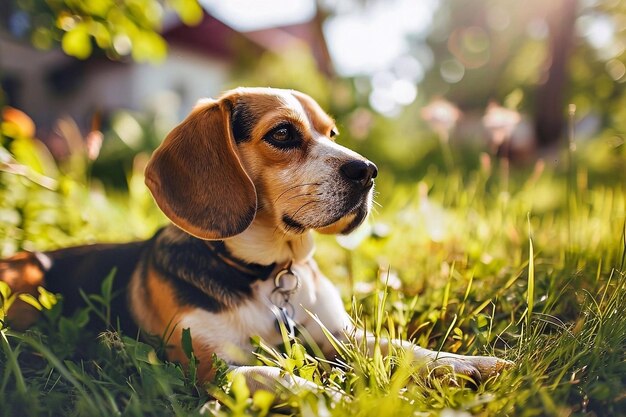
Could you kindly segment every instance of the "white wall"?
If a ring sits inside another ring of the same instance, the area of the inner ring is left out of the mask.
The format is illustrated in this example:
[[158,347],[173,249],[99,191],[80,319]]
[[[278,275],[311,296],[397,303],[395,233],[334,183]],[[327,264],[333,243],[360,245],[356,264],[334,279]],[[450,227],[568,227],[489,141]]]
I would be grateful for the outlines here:
[[200,97],[216,96],[223,90],[228,77],[229,65],[225,62],[172,45],[165,61],[159,65],[97,61],[89,61],[84,68],[84,77],[78,90],[64,95],[55,94],[46,83],[45,78],[50,70],[72,63],[73,58],[68,57],[59,50],[42,52],[34,49],[28,45],[14,42],[5,38],[0,38],[0,73],[20,77],[20,107],[35,119],[39,126],[51,127],[57,118],[68,115],[76,119],[84,128],[96,110],[107,111],[122,108],[138,110],[146,109],[170,112],[167,116],[174,122],[181,121]]
[[154,104],[154,100],[160,97],[164,91],[177,93],[180,98],[180,106],[177,119],[182,120],[200,98],[207,97],[214,97],[220,94],[223,90],[228,78],[229,65],[224,62],[208,57],[201,56],[194,52],[172,46],[166,60],[162,64],[155,66],[147,64],[135,65],[132,72],[133,108],[146,108]]

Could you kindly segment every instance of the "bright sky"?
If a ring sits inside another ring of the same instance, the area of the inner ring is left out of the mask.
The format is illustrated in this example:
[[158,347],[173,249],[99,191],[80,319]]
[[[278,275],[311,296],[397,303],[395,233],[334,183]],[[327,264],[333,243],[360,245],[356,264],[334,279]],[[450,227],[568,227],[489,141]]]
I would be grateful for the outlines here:
[[357,8],[334,16],[327,21],[324,28],[333,61],[340,72],[345,75],[365,74],[372,74],[389,68],[395,64],[398,59],[409,51],[408,36],[421,36],[428,30],[435,10],[438,4],[438,0],[389,0],[385,1],[371,2],[367,8]]
[[[390,68],[401,55],[408,50],[407,35],[423,32],[428,28],[439,0],[388,0],[369,3],[367,7],[362,7],[358,0],[328,2],[337,8],[337,14],[327,21],[324,29],[333,62],[341,75],[372,74]],[[311,19],[315,13],[315,0],[202,0],[211,13],[237,30],[245,31],[303,22]]]
[[239,31],[247,31],[282,25],[298,23],[310,20],[315,14],[315,0],[200,0],[201,3],[205,5],[206,9],[213,15]]

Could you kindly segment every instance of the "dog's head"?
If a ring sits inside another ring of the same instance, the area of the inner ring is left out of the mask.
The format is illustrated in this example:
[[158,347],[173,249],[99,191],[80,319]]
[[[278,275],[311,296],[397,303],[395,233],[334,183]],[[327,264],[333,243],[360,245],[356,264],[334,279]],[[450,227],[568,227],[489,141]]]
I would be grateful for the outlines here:
[[159,207],[173,223],[190,234],[203,239],[222,239],[242,233],[256,218],[287,234],[300,234],[311,228],[324,233],[349,233],[364,221],[371,207],[373,180],[377,174],[376,166],[360,155],[334,142],[337,130],[334,122],[311,97],[296,91],[265,88],[240,88],[225,93],[219,100],[202,100],[187,118],[171,132],[153,155],[146,169],[146,182]]

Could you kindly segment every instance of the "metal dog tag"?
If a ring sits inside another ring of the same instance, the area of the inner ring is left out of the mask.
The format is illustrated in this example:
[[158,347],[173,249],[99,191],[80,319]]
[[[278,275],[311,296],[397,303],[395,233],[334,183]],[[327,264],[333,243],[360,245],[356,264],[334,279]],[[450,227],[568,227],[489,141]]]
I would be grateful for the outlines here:
[[272,309],[276,317],[275,328],[280,333],[281,322],[283,324],[289,338],[290,339],[294,339],[296,336],[296,324],[294,320],[290,316],[286,308],[284,307],[276,307]]

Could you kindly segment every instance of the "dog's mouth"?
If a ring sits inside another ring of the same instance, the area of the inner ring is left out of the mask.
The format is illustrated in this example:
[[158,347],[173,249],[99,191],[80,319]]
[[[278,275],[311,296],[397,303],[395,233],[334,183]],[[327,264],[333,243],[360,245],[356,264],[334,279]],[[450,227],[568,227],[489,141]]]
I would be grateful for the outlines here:
[[297,219],[285,213],[281,218],[284,228],[293,233],[302,233],[309,229],[312,229],[324,234],[348,234],[354,230],[363,223],[369,213],[371,202],[371,187],[368,187],[367,191],[358,197],[356,201],[345,201],[340,209],[335,209],[331,215],[327,218],[323,218],[318,222],[310,222],[303,220]]
[[323,225],[313,228],[318,232],[324,234],[348,234],[355,230],[359,226],[363,223],[369,213],[369,204],[367,200],[363,200],[355,207],[347,213]]

